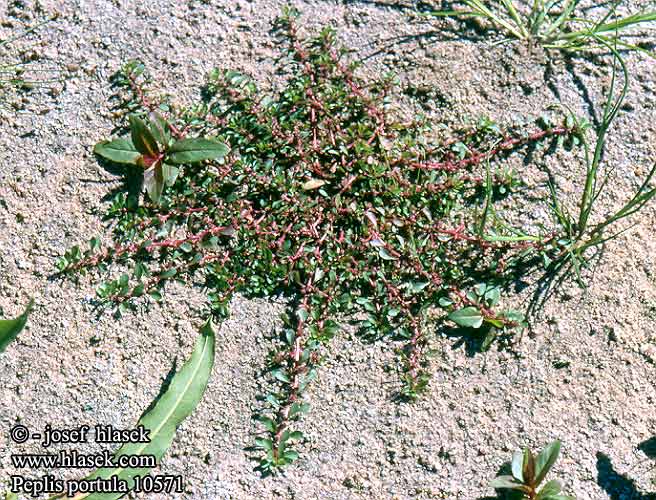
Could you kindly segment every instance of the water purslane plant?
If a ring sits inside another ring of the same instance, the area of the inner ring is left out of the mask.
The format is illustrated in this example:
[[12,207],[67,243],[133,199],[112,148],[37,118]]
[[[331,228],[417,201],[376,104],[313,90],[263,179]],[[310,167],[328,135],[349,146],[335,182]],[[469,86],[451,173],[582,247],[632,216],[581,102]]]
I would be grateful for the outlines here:
[[284,296],[288,303],[267,364],[272,388],[257,415],[263,430],[256,440],[263,470],[270,471],[296,460],[302,435],[295,423],[309,408],[305,393],[342,322],[355,322],[367,338],[391,338],[400,343],[401,396],[414,400],[428,384],[427,343],[440,322],[481,331],[488,344],[499,335],[523,324],[523,314],[499,307],[501,288],[534,262],[559,263],[571,253],[571,242],[560,225],[527,234],[504,224],[494,207],[519,182],[499,161],[529,146],[551,141],[582,142],[587,127],[568,116],[560,123],[523,130],[503,129],[489,120],[455,140],[441,137],[439,127],[424,120],[402,121],[391,102],[395,84],[393,77],[369,82],[358,76],[329,28],[309,40],[299,34],[295,12],[289,11],[275,23],[285,49],[281,63],[282,76],[278,91],[262,92],[248,76],[230,71],[212,71],[199,103],[180,110],[149,93],[147,72],[141,63],[131,62],[115,77],[125,136],[99,143],[94,150],[103,160],[124,165],[130,175],[139,175],[148,196],[134,190],[116,195],[106,215],[112,224],[114,242],[104,245],[94,237],[87,248],[74,247],[58,262],[62,274],[97,270],[106,277],[97,291],[101,304],[116,306],[118,314],[137,303],[162,300],[167,281],[200,284],[207,294],[210,313],[219,320],[228,314],[230,301],[237,292],[246,296]]

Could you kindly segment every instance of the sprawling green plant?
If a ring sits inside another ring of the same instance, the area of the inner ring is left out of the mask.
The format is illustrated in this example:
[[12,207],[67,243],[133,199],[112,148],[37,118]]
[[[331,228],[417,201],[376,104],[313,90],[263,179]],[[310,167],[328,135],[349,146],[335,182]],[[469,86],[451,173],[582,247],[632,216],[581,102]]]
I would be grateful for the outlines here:
[[615,17],[615,10],[623,2],[614,1],[602,11],[596,19],[590,19],[587,14],[580,14],[581,0],[538,0],[518,2],[510,0],[493,1],[471,0],[464,0],[457,2],[466,8],[446,11],[431,11],[429,15],[446,17],[475,18],[487,20],[505,36],[500,43],[516,40],[532,41],[546,48],[574,52],[599,48],[606,49],[605,44],[616,45],[627,50],[637,50],[654,57],[653,53],[637,44],[626,41],[636,34],[634,28],[648,25],[656,20],[656,11],[643,12],[621,17]]
[[497,477],[490,483],[490,487],[496,489],[509,489],[520,493],[521,498],[529,500],[576,500],[573,496],[561,494],[562,487],[559,481],[555,480],[548,481],[541,489],[540,486],[555,463],[558,457],[561,445],[559,441],[554,441],[546,447],[536,456],[527,448],[514,454],[511,465],[512,475]]
[[143,301],[159,300],[168,281],[203,284],[212,314],[225,318],[235,292],[251,297],[283,295],[289,303],[268,359],[270,389],[257,416],[264,430],[255,442],[262,452],[261,467],[271,471],[298,458],[294,445],[305,438],[294,424],[310,407],[303,396],[342,321],[354,321],[368,338],[391,338],[400,342],[401,396],[413,400],[428,384],[427,343],[436,326],[445,322],[479,332],[487,344],[524,323],[522,314],[499,307],[502,288],[534,262],[558,262],[570,246],[559,227],[538,229],[527,235],[502,222],[495,208],[498,200],[511,194],[519,179],[498,163],[524,146],[552,141],[581,142],[585,129],[572,119],[530,130],[505,130],[487,119],[457,140],[443,138],[443,129],[422,119],[400,122],[390,100],[395,83],[391,77],[369,83],[356,75],[356,66],[349,64],[331,29],[310,40],[299,37],[295,12],[289,12],[275,23],[285,47],[278,92],[266,94],[247,76],[231,71],[212,71],[201,102],[186,109],[176,109],[148,93],[145,67],[132,61],[116,77],[118,108],[125,111],[123,130],[130,136],[99,143],[94,151],[105,160],[126,165],[129,177],[138,177],[149,195],[142,199],[138,188],[116,194],[107,216],[113,223],[113,242],[106,246],[94,237],[86,250],[74,247],[60,259],[59,269],[67,273],[97,269],[108,275],[97,291],[102,304],[116,304],[118,314]]

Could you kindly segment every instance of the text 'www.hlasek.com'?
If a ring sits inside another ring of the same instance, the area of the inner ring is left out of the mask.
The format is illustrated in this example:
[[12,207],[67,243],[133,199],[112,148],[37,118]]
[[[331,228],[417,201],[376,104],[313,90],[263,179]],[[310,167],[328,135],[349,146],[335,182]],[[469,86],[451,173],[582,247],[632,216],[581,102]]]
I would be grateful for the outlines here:
[[10,490],[14,493],[38,497],[44,494],[64,494],[69,497],[99,493],[128,493],[129,491],[151,493],[179,493],[183,491],[183,478],[179,475],[151,475],[147,472],[157,466],[157,459],[153,454],[133,453],[129,450],[117,453],[106,450],[90,453],[84,453],[74,447],[53,451],[54,447],[60,445],[85,445],[90,443],[107,444],[135,445],[135,450],[146,449],[150,441],[150,431],[142,426],[132,429],[116,429],[110,425],[82,426],[69,429],[56,429],[49,425],[41,432],[34,432],[19,423],[10,429],[10,439],[19,446],[32,441],[44,450],[40,453],[13,453],[10,457],[12,466],[16,469],[28,471],[62,469],[99,469],[95,473],[87,477],[78,479],[62,479],[50,474],[29,478],[29,473],[10,475]]

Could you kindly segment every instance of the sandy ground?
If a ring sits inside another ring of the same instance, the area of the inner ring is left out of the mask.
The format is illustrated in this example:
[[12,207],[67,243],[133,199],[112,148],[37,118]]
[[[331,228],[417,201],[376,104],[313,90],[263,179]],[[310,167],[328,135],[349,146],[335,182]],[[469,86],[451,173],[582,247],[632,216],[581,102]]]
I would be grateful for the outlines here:
[[[578,499],[655,499],[653,439],[656,433],[654,365],[656,361],[655,206],[635,218],[636,228],[607,246],[603,259],[589,276],[587,291],[569,284],[552,297],[534,321],[532,329],[513,350],[471,354],[465,342],[436,334],[432,341],[434,377],[425,398],[412,406],[391,401],[399,382],[393,344],[364,344],[347,331],[336,339],[329,357],[309,394],[312,410],[301,426],[311,438],[299,461],[278,478],[260,478],[248,450],[257,427],[252,420],[270,333],[281,303],[235,299],[232,318],[219,328],[216,366],[204,400],[180,430],[159,471],[183,476],[187,491],[175,499],[480,499],[494,494],[486,485],[515,449],[527,444],[537,449],[556,437],[563,441],[563,455],[553,472]],[[101,168],[89,151],[112,130],[108,77],[130,58],[142,58],[156,78],[158,87],[182,100],[196,96],[206,73],[214,66],[244,70],[266,83],[271,77],[275,45],[267,31],[284,2],[276,0],[196,1],[42,0],[46,12],[58,12],[61,18],[16,46],[34,52],[40,64],[59,64],[67,74],[67,83],[13,97],[0,108],[0,306],[6,316],[16,315],[31,296],[37,301],[27,329],[0,359],[0,482],[13,473],[9,454],[41,451],[37,444],[14,445],[7,430],[18,421],[32,429],[102,423],[130,428],[158,391],[167,372],[189,354],[195,341],[202,298],[197,290],[173,289],[162,308],[126,314],[120,321],[93,311],[94,280],[85,277],[79,284],[51,279],[56,258],[71,246],[101,233],[105,197],[121,180]],[[547,73],[544,53],[509,47],[491,47],[454,23],[411,20],[402,6],[373,1],[294,1],[309,28],[332,24],[372,74],[391,69],[399,73],[403,88],[418,87],[425,99],[411,103],[433,116],[458,124],[485,114],[506,123],[534,117],[558,100],[583,115],[590,114],[589,100],[598,103],[609,81],[609,68],[581,59],[557,64]],[[656,148],[656,74],[653,61],[629,57],[633,75],[630,98],[611,135],[606,158],[617,170],[600,209],[601,216],[619,205],[653,164]],[[560,153],[546,160],[573,201],[582,166],[575,155]],[[0,2],[0,37],[5,38],[32,11],[34,2]],[[521,306],[530,295],[526,290],[509,301]],[[57,477],[80,477],[81,471],[57,471]],[[21,471],[33,477],[52,471]],[[538,182],[527,166],[527,181]],[[433,36],[410,37],[433,29]],[[394,36],[404,43],[387,47]],[[81,450],[100,450],[95,444]]]

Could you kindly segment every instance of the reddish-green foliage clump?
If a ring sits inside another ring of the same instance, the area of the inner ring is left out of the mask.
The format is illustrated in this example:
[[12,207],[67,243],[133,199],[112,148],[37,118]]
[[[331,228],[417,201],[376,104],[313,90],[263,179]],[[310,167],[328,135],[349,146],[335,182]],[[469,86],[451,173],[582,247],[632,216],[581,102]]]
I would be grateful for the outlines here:
[[497,233],[491,237],[486,224],[492,203],[515,185],[515,178],[495,166],[495,161],[529,145],[555,138],[571,138],[577,131],[562,125],[506,134],[489,121],[457,141],[440,141],[435,127],[424,121],[400,122],[390,102],[395,82],[390,78],[370,83],[357,76],[329,29],[309,41],[300,36],[291,12],[275,25],[286,45],[280,91],[265,95],[248,76],[229,71],[212,71],[201,103],[185,110],[174,110],[146,95],[143,66],[131,62],[116,79],[129,118],[131,137],[102,143],[95,150],[105,160],[129,164],[129,174],[144,172],[149,199],[135,191],[117,195],[108,214],[114,222],[114,242],[105,248],[94,238],[88,250],[73,249],[59,262],[62,272],[99,268],[105,271],[128,267],[131,271],[102,284],[98,291],[102,302],[119,304],[119,312],[148,296],[159,301],[166,281],[203,282],[212,314],[223,318],[235,293],[251,296],[285,296],[289,307],[267,363],[273,386],[258,417],[266,433],[255,440],[262,453],[261,467],[268,471],[298,458],[293,444],[305,438],[293,425],[309,408],[303,396],[332,337],[340,331],[339,321],[355,321],[367,337],[399,339],[406,346],[400,349],[403,385],[399,395],[413,400],[428,383],[426,343],[437,322],[449,320],[464,328],[481,330],[488,340],[522,323],[522,314],[497,309],[501,288],[525,262],[543,253],[559,251],[553,233],[518,238]]

